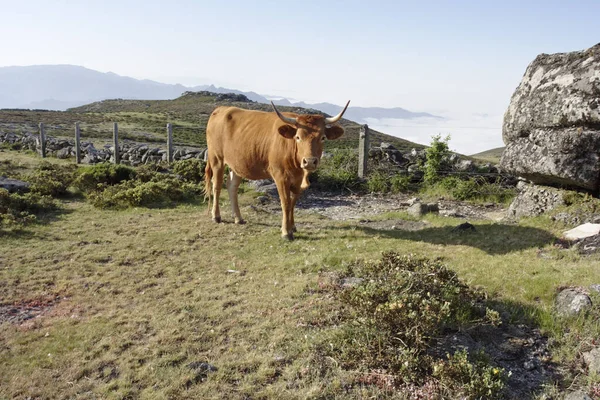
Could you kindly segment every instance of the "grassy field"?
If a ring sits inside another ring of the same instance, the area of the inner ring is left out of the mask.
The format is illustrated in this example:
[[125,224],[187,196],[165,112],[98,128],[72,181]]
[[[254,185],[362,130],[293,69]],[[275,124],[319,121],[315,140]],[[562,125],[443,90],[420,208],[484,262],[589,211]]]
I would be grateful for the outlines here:
[[[458,234],[451,230],[463,220],[432,215],[425,218],[426,228],[417,231],[383,230],[363,227],[355,221],[335,222],[308,211],[298,213],[298,231],[295,242],[283,242],[279,236],[280,217],[255,206],[255,193],[246,189],[240,200],[248,224],[236,226],[224,211],[224,224],[212,224],[202,201],[164,209],[135,208],[122,211],[98,210],[75,195],[62,200],[61,210],[20,231],[0,233],[0,307],[42,305],[41,316],[21,322],[0,324],[0,398],[45,398],[244,399],[366,398],[383,394],[368,386],[352,385],[352,373],[336,366],[336,360],[315,361],[312,351],[328,321],[336,320],[329,296],[318,289],[323,272],[339,271],[356,259],[377,259],[386,250],[441,258],[468,283],[485,289],[494,300],[509,305],[516,318],[529,317],[546,332],[562,340],[564,334],[550,313],[557,287],[564,285],[582,286],[600,282],[600,263],[597,258],[583,258],[572,251],[559,251],[553,244],[565,227],[542,217],[515,224],[474,221],[476,233]],[[576,358],[580,344],[569,343],[555,349],[555,362],[566,364]],[[25,170],[36,164],[36,159],[20,153],[18,161]],[[377,219],[402,221],[408,217],[403,213],[388,213]],[[218,369],[211,373],[190,363],[207,363]],[[15,159],[14,152],[0,152],[0,160]],[[323,374],[318,362],[329,362],[331,372]]]

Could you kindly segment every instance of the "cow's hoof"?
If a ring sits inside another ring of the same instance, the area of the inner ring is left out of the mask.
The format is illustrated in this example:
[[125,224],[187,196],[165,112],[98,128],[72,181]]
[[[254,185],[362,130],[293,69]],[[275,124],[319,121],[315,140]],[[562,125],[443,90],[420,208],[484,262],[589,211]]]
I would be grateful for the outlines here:
[[292,232],[291,232],[287,234],[282,234],[282,239],[284,239],[288,241],[292,241],[294,240],[294,236]]
[[220,216],[218,217],[213,217],[213,221],[216,223],[221,223],[221,218]]
[[246,224],[246,221],[242,219],[236,219],[235,222],[235,224],[242,225]]

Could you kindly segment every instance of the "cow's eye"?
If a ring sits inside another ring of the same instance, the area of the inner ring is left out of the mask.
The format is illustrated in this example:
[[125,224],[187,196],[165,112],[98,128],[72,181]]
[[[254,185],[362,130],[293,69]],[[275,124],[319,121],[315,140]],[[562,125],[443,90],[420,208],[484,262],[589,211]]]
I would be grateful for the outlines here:
[[300,141],[301,140],[299,136],[297,136],[294,138],[298,141]]

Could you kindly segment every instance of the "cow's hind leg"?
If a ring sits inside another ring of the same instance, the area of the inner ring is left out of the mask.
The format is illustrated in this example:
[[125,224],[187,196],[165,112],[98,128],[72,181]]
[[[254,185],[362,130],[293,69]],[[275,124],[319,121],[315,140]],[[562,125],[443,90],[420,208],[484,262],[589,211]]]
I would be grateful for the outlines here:
[[227,187],[232,208],[236,224],[245,224],[240,211],[238,201],[238,189],[241,182],[243,179],[232,171],[230,171],[229,176],[227,183]]
[[215,157],[211,162],[213,170],[212,187],[213,199],[212,218],[214,222],[219,223],[221,222],[221,219],[219,203],[219,199],[224,177],[224,171],[225,167],[223,162]]

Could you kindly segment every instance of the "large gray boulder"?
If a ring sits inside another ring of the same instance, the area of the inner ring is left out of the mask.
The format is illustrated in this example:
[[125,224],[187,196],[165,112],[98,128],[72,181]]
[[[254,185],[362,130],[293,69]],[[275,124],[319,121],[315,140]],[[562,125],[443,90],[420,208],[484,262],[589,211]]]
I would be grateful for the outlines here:
[[520,84],[512,96],[510,104],[504,116],[503,137],[506,147],[501,159],[501,169],[540,184],[569,186],[598,191],[600,184],[600,43],[584,51],[548,55],[542,53],[529,65]]

